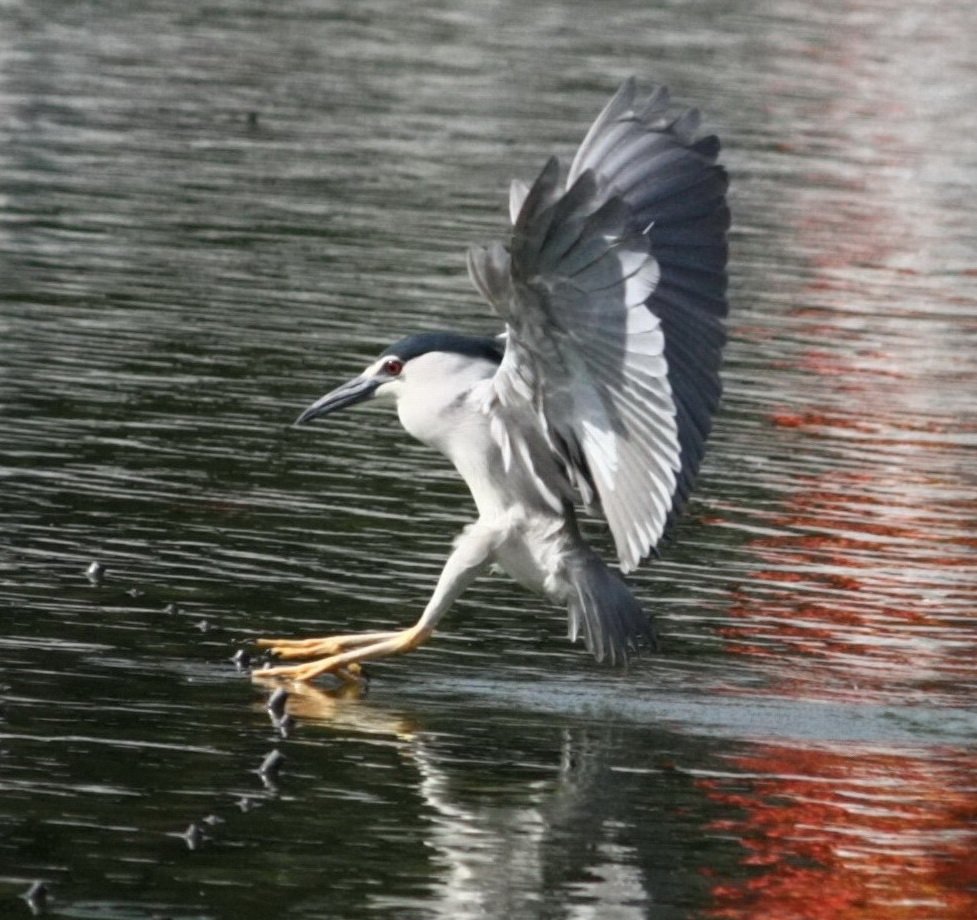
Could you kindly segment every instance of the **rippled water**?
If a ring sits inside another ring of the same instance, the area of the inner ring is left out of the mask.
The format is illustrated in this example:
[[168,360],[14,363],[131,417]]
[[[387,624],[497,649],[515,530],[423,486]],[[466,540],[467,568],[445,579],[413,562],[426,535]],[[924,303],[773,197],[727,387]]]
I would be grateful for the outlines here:
[[[0,829],[0,915],[88,918],[415,917],[963,920],[977,914],[977,638],[977,409],[976,39],[965,0],[687,4],[486,2],[96,3],[0,2]],[[732,331],[725,404],[695,503],[663,557],[634,580],[665,634],[664,650],[621,673],[597,665],[563,639],[563,616],[502,579],[485,578],[463,598],[435,641],[410,657],[376,665],[364,700],[309,686],[288,701],[294,724],[284,737],[263,710],[267,694],[228,660],[251,637],[410,624],[425,601],[454,531],[472,515],[468,497],[444,462],[409,440],[385,411],[362,410],[302,432],[286,427],[298,411],[398,335],[425,328],[496,329],[464,277],[464,248],[502,233],[508,179],[531,176],[552,150],[566,155],[617,82],[632,72],[702,106],[724,139],[733,180]],[[273,748],[285,756],[280,772],[256,772]],[[107,567],[100,585],[84,576],[93,559]],[[21,897],[38,880],[48,899]]]

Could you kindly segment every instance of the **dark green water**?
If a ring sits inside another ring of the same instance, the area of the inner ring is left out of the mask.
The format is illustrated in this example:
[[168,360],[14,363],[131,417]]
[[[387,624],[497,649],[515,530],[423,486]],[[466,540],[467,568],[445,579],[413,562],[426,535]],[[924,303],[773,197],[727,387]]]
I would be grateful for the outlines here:
[[[969,920],[977,911],[977,637],[977,296],[976,41],[968,2],[573,3],[461,2],[6,2],[0,11],[0,914],[113,920],[259,918],[566,918],[570,920]],[[292,727],[284,737],[263,709],[268,693],[229,660],[253,638],[410,625],[424,605],[454,534],[474,512],[446,462],[410,441],[387,412],[363,409],[307,431],[287,427],[300,410],[401,334],[432,328],[496,331],[464,274],[464,249],[503,234],[508,180],[531,177],[552,151],[567,156],[614,87],[627,75],[668,84],[723,136],[733,180],[732,329],[726,400],[694,505],[661,559],[633,579],[664,633],[663,650],[623,671],[602,668],[565,640],[563,616],[501,578],[485,578],[462,598],[433,642],[409,657],[374,665],[365,698],[337,698],[326,682],[291,697]],[[286,758],[274,776],[256,772],[274,748]],[[84,574],[96,559],[107,571],[96,586]],[[40,880],[47,903],[21,897]]]

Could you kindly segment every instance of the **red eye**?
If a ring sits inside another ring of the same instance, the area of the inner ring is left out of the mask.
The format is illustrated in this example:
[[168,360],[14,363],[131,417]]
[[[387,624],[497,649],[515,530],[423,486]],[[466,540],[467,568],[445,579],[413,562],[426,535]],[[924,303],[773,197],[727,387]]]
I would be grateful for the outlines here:
[[396,358],[391,358],[386,361],[383,366],[383,370],[388,374],[392,376],[396,376],[400,374],[403,368],[403,362]]

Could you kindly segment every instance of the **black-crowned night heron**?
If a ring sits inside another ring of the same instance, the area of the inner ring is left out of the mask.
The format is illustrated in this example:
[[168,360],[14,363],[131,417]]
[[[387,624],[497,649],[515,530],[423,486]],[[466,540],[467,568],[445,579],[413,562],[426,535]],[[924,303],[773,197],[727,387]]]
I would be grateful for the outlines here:
[[579,533],[574,503],[603,510],[625,574],[654,550],[668,523],[681,511],[693,485],[721,391],[719,371],[725,337],[727,232],[726,173],[716,162],[720,144],[715,136],[696,137],[700,117],[694,109],[671,114],[667,90],[658,87],[647,98],[636,98],[634,81],[628,80],[599,115],[576,154],[563,186],[558,161],[551,158],[531,187],[515,181],[510,190],[511,240],[469,250],[468,267],[473,283],[505,323],[505,334],[496,339],[436,331],[411,335],[390,346],[362,374],[322,397],[299,416],[299,424],[370,399],[393,401],[406,431],[447,456],[469,486],[479,517],[458,536],[432,596],[418,622],[408,629],[299,640],[259,640],[281,658],[315,660],[262,670],[258,675],[306,680],[327,672],[352,680],[361,661],[408,652],[430,637],[441,617],[478,574],[495,564],[523,585],[567,607],[570,638],[581,637],[598,660],[621,661],[655,640],[651,622],[619,575],[608,567]]

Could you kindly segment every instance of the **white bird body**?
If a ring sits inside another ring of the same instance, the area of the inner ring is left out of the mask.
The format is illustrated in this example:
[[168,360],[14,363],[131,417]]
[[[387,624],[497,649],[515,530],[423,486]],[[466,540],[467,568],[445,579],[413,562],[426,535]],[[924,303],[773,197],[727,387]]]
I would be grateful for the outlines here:
[[305,680],[327,671],[346,678],[360,661],[407,651],[428,638],[447,609],[481,571],[497,564],[519,583],[567,607],[570,637],[581,636],[597,658],[619,661],[655,641],[653,626],[619,575],[610,569],[580,535],[574,508],[579,502],[604,514],[624,573],[654,551],[669,521],[681,511],[694,482],[720,393],[719,367],[726,334],[726,174],[716,162],[720,145],[714,136],[697,138],[698,115],[693,109],[672,116],[664,88],[641,100],[628,80],[601,113],[580,146],[562,186],[558,161],[551,159],[531,186],[513,182],[509,200],[513,226],[510,241],[470,249],[467,267],[476,287],[505,323],[505,336],[493,338],[434,332],[410,335],[386,349],[362,374],[318,400],[299,417],[299,423],[372,398],[393,400],[406,432],[448,457],[470,488],[479,516],[457,539],[432,596],[416,625],[400,632],[366,633],[315,640],[261,640],[281,657],[327,656],[307,665],[260,672]]
[[[488,548],[481,569],[494,564],[527,589],[548,595],[556,603],[566,603],[565,578],[560,576],[575,553],[586,547],[572,519],[568,521],[564,506],[557,512],[552,506],[552,494],[540,494],[538,477],[520,453],[506,458],[491,425],[492,379],[499,367],[495,363],[444,352],[430,352],[410,362],[398,378],[377,390],[377,398],[395,401],[401,424],[410,435],[448,458],[469,487],[479,515],[477,522],[466,528],[455,541],[455,547],[468,543],[474,548]],[[541,430],[533,438],[540,445],[545,439]]]

